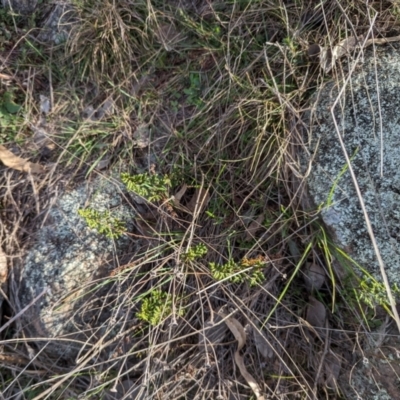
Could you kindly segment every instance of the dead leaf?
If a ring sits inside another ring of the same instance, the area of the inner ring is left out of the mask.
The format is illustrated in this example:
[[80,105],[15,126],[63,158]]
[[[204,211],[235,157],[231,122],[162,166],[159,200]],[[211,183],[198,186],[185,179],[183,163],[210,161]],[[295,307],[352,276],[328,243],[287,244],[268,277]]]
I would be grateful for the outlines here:
[[110,158],[108,157],[104,157],[97,163],[96,167],[98,170],[102,170],[108,167],[110,163]]
[[41,173],[45,172],[44,167],[39,164],[33,163],[15,155],[4,147],[5,146],[0,145],[0,159],[3,163],[5,165],[10,168],[21,171],[35,173]]
[[187,205],[187,209],[191,212],[193,213],[196,211],[198,215],[202,212],[207,205],[210,199],[209,190],[202,187],[196,189],[194,194],[193,196]]
[[325,326],[326,314],[326,309],[324,305],[319,301],[312,296],[309,296],[309,302],[307,308],[306,321],[313,327],[323,327]]
[[[364,41],[362,35],[357,38],[351,36],[343,40],[338,44],[334,46],[332,50],[328,49],[323,49],[320,56],[321,60],[321,67],[325,72],[329,72],[334,66],[337,60],[347,54],[348,54]],[[326,55],[329,54],[329,56]]]
[[6,282],[7,277],[8,273],[7,264],[7,259],[6,255],[2,250],[0,247],[0,284],[2,284]]
[[329,388],[333,389],[337,388],[337,380],[339,376],[341,369],[341,360],[340,356],[336,354],[331,350],[326,356],[324,361],[325,379],[325,385]]
[[178,207],[181,206],[180,202],[183,196],[186,192],[188,187],[187,184],[184,183],[178,192],[173,196],[173,200],[174,206]]
[[269,360],[274,357],[275,353],[273,348],[269,343],[267,340],[257,328],[253,328],[253,332],[254,342],[257,349],[264,358]]
[[319,290],[325,282],[325,271],[319,264],[312,262],[307,263],[303,278],[304,278],[305,284],[308,291],[310,293],[315,290]]
[[[325,48],[319,46],[319,52],[315,54],[320,57],[320,65],[323,70],[326,73],[330,72],[335,65],[336,61],[340,58],[347,54],[348,54],[358,46],[363,43],[364,36],[362,35],[358,37],[351,36],[343,40],[332,48]],[[313,49],[318,49],[314,45]]]
[[221,311],[218,313],[224,320],[224,321],[231,331],[235,337],[238,342],[238,347],[234,355],[236,365],[237,365],[242,375],[256,396],[257,400],[265,400],[260,387],[251,374],[249,374],[243,362],[243,358],[240,354],[240,350],[242,349],[246,342],[246,334],[244,329],[240,322],[234,318],[226,315]]
[[264,213],[263,213],[259,215],[256,220],[253,220],[247,228],[246,231],[245,241],[249,241],[253,239],[254,239],[255,235],[262,227],[262,222],[264,221],[265,215]]

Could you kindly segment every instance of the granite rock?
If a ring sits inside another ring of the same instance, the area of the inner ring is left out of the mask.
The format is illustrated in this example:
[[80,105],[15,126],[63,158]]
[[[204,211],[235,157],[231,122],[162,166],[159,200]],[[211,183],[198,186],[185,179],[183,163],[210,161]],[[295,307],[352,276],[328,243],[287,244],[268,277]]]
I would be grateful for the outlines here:
[[[358,263],[365,268],[376,278],[381,281],[381,274],[354,182],[351,176],[338,135],[342,138],[345,150],[350,160],[371,224],[391,284],[400,284],[400,122],[399,106],[400,102],[400,46],[396,44],[389,46],[376,46],[375,53],[372,48],[365,51],[363,57],[358,61],[354,59],[343,65],[345,70],[352,71],[351,76],[345,86],[345,80],[337,79],[328,83],[315,95],[312,109],[304,119],[309,128],[305,135],[307,154],[303,152],[301,161],[302,171],[306,178],[307,199],[316,206],[321,207],[321,215],[337,246],[343,249]],[[337,104],[331,114],[331,109],[338,98]]]
[[[101,335],[101,326],[110,313],[100,300],[96,301],[96,290],[92,290],[97,281],[106,291],[107,285],[102,283],[102,278],[109,276],[111,271],[118,266],[120,255],[135,252],[135,243],[126,233],[117,239],[111,239],[89,227],[86,222],[78,213],[78,209],[91,208],[101,212],[108,210],[116,218],[124,222],[127,232],[132,231],[132,223],[135,213],[126,196],[125,188],[121,183],[109,178],[97,178],[61,195],[47,212],[40,228],[22,263],[19,299],[21,308],[33,303],[23,315],[23,326],[25,335],[42,339],[35,343],[42,343],[48,352],[55,356],[68,358],[76,356],[83,348],[86,341],[91,337],[92,342],[96,336]],[[46,293],[36,301],[34,300],[47,288]],[[43,338],[54,338],[48,342]]]
[[1,0],[2,4],[2,6],[6,8],[11,8],[12,12],[19,13],[25,15],[29,14],[35,11],[38,1],[39,0]]
[[43,22],[39,33],[37,39],[42,42],[54,43],[56,45],[66,42],[75,22],[76,25],[76,14],[75,9],[70,0],[64,0],[53,5],[52,8]]

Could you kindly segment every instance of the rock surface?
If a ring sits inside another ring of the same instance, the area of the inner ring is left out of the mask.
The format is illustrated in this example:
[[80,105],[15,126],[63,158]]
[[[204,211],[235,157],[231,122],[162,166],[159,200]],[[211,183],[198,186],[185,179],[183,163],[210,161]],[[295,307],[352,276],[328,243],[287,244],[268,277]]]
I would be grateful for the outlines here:
[[76,18],[75,11],[71,1],[64,1],[60,3],[54,4],[52,9],[43,23],[41,30],[37,37],[39,41],[53,43],[57,45],[66,41],[71,30],[74,22]]
[[37,6],[38,0],[1,0],[2,2],[2,6],[7,8],[11,8],[13,12],[22,14],[26,15],[33,12]]
[[[400,117],[399,109],[400,99],[400,46],[396,44],[391,46],[377,46],[374,54],[372,49],[366,50],[363,62],[359,61],[344,91],[340,94],[345,82],[339,80],[329,83],[317,94],[313,109],[307,117],[310,128],[306,136],[309,154],[301,160],[303,173],[311,166],[307,179],[307,189],[309,197],[315,206],[322,206],[322,218],[329,229],[336,244],[343,249],[357,262],[381,282],[381,274],[357,193],[338,137],[340,133],[357,180],[385,266],[390,283],[400,284]],[[335,126],[330,110],[339,95],[340,98],[334,110],[338,131]],[[353,59],[347,67],[351,70]]]
[[[75,343],[71,340],[86,341],[95,331],[99,332],[102,321],[101,313],[106,313],[106,307],[99,307],[93,298],[93,281],[109,275],[118,264],[120,253],[126,254],[135,249],[135,243],[125,234],[115,240],[107,237],[88,227],[87,223],[78,213],[78,209],[91,208],[101,212],[109,210],[113,216],[124,222],[128,231],[132,229],[132,220],[135,215],[133,209],[126,200],[124,186],[118,182],[104,178],[97,178],[59,197],[44,218],[43,225],[36,235],[34,243],[26,255],[22,268],[19,300],[22,308],[30,304],[46,287],[48,292],[33,304],[23,316],[23,326],[26,336],[44,338],[63,338],[68,340],[47,343],[43,341],[47,351],[58,357],[73,357],[82,347],[82,343]],[[85,303],[85,309],[79,309]],[[88,295],[92,296],[88,302]]]

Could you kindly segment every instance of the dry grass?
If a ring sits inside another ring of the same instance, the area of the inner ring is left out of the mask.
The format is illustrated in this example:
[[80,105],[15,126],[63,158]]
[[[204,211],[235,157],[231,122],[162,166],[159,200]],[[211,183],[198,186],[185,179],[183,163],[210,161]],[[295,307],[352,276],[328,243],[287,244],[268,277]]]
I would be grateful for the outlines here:
[[[3,168],[1,172],[1,244],[12,265],[31,242],[31,235],[60,183],[76,184],[95,171],[102,159],[109,168],[152,171],[172,177],[172,185],[161,200],[148,203],[148,210],[137,218],[135,232],[141,250],[131,257],[125,257],[106,280],[92,282],[85,290],[90,296],[75,313],[81,332],[89,337],[77,362],[53,359],[36,348],[33,340],[25,339],[18,319],[2,334],[0,395],[6,399],[100,399],[115,394],[116,398],[171,399],[233,399],[256,398],[235,362],[236,340],[220,317],[221,309],[234,316],[247,332],[246,348],[241,352],[247,369],[269,399],[323,399],[346,398],[348,374],[369,339],[369,323],[384,320],[384,316],[358,303],[352,293],[356,283],[343,280],[333,272],[334,251],[314,211],[301,208],[302,188],[298,162],[299,152],[303,146],[302,117],[314,92],[329,78],[306,56],[310,43],[332,46],[348,35],[365,33],[370,29],[371,15],[379,11],[373,28],[378,36],[396,33],[398,10],[395,2],[365,4],[361,1],[296,2],[290,5],[282,1],[185,2],[77,0],[78,20],[66,44],[55,47],[34,42],[34,38],[16,29],[21,40],[3,49],[9,61],[3,71],[14,78],[0,89],[12,86],[25,102],[26,119],[6,145],[49,166],[47,177],[37,180]],[[308,315],[313,299],[303,277],[309,265],[316,264],[326,272],[325,284],[314,295],[323,306],[330,324],[320,328],[310,327]],[[172,298],[171,307],[163,321],[153,327],[136,316],[146,296],[160,289]],[[54,107],[47,117],[48,152],[32,146],[32,124],[39,124],[38,93],[49,92]],[[240,283],[234,283],[227,277],[217,281],[211,274],[210,263],[221,265],[231,262],[241,267],[236,270]],[[18,314],[17,276],[10,274],[6,317]],[[109,101],[113,104],[109,113],[93,121],[85,115],[89,105],[98,110]],[[91,316],[104,312],[103,330],[100,334],[89,326]],[[208,254],[192,258],[187,255],[199,244],[205,245]],[[253,286],[249,283],[259,264],[264,279]],[[137,397],[122,397],[121,392],[124,382]],[[178,203],[171,200],[184,185],[189,186]],[[150,143],[139,146],[140,132],[146,132]],[[203,206],[196,194],[207,191],[209,195]],[[329,367],[337,365],[341,372],[339,381]],[[340,71],[333,71],[334,80],[339,78]],[[63,56],[63,64],[53,61]],[[109,333],[116,326],[119,333]]]

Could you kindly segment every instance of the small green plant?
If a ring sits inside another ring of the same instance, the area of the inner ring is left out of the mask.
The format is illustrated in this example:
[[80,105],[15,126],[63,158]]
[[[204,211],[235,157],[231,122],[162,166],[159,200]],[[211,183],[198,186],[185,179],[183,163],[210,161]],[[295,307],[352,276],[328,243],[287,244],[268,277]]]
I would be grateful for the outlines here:
[[14,140],[15,136],[18,132],[19,128],[23,122],[23,118],[20,116],[18,114],[22,107],[15,103],[15,97],[12,91],[6,91],[0,99],[0,127],[2,132],[0,134],[0,143],[2,143]]
[[190,87],[183,90],[183,91],[187,96],[187,97],[186,101],[188,105],[193,105],[199,107],[203,106],[203,101],[201,100],[201,96],[200,75],[197,73],[191,73],[189,76],[190,83]]
[[[374,308],[378,305],[384,307],[390,307],[390,305],[386,290],[384,284],[379,282],[374,279],[364,278],[366,279],[361,280],[357,294],[358,299],[364,302],[368,307]],[[394,297],[398,298],[400,294],[400,290],[396,283],[391,289],[392,293]]]
[[202,257],[207,254],[207,246],[202,243],[199,244],[194,246],[194,247],[189,248],[187,252],[183,254],[182,259],[184,262],[193,261],[197,259]]
[[[156,326],[166,318],[172,313],[173,298],[171,294],[157,289],[152,291],[149,295],[145,297],[142,303],[140,311],[135,315],[141,320],[147,322],[152,326]],[[183,315],[183,308],[177,311],[179,316]]]
[[154,201],[158,201],[166,197],[168,197],[168,193],[171,182],[169,177],[156,174],[145,173],[141,174],[133,175],[126,173],[122,173],[121,178],[122,182],[126,185],[127,189],[146,199],[151,202]]
[[120,237],[126,230],[125,224],[122,220],[111,215],[110,211],[105,211],[101,212],[90,208],[78,210],[78,214],[85,219],[86,223],[90,228],[95,229],[101,234],[103,234],[109,238],[115,239]]
[[[231,259],[226,263],[221,265],[214,263],[209,263],[210,270],[213,278],[217,280],[223,280],[225,279],[232,283],[238,283],[238,284],[246,282],[251,286],[254,286],[263,282],[264,278],[262,268],[265,267],[266,263],[265,261],[258,257],[257,258],[251,259],[244,258],[238,263]],[[240,272],[249,267],[253,268],[249,275],[240,273]]]

